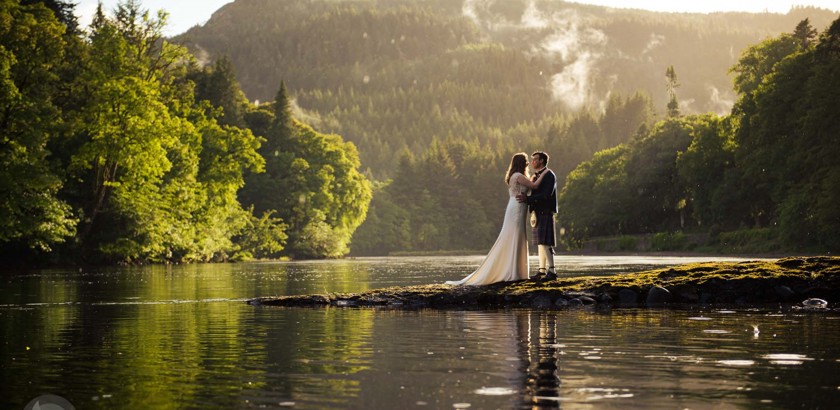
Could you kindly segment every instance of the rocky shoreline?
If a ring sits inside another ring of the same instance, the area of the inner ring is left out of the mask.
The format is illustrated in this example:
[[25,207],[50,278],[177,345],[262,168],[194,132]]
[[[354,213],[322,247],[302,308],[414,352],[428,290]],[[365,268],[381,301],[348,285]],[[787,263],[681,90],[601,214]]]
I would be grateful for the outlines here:
[[617,307],[651,307],[721,305],[785,305],[814,310],[828,309],[832,302],[840,301],[840,257],[817,256],[784,258],[773,261],[719,262],[689,264],[642,272],[604,276],[569,277],[542,283],[533,280],[501,283],[484,286],[451,286],[442,284],[383,288],[360,293],[337,293],[258,298],[247,301],[253,305],[311,307],[325,306],[458,309],[518,308],[559,309],[589,305]]

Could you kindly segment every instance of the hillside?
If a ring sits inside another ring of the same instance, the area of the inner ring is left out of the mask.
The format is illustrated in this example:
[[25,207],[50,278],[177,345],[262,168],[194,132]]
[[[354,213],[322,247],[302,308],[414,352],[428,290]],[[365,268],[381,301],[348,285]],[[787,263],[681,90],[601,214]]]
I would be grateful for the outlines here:
[[[677,93],[683,113],[728,113],[735,99],[728,71],[748,45],[789,30],[806,17],[820,31],[835,17],[831,11],[797,7],[785,15],[766,13],[673,14],[608,8],[553,1],[482,1],[458,2],[442,0],[314,0],[310,1],[238,0],[219,9],[208,22],[172,39],[187,46],[197,55],[210,61],[228,55],[244,92],[250,100],[270,101],[282,79],[309,121],[320,131],[337,133],[358,145],[364,168],[377,178],[390,177],[396,163],[390,158],[404,149],[421,154],[434,139],[451,137],[514,150],[533,150],[552,125],[563,127],[565,115],[587,109],[602,114],[611,97],[644,91],[660,111],[666,104],[664,69],[673,64],[680,84]],[[623,142],[629,134],[610,138]]]

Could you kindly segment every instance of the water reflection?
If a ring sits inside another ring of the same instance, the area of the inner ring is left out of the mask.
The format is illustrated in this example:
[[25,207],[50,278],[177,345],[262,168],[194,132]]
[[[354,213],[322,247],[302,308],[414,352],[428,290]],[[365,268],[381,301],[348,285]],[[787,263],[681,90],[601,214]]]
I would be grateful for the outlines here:
[[411,258],[392,261],[380,260],[126,268],[91,271],[49,271],[6,277],[0,292],[0,408],[20,408],[37,395],[50,392],[67,398],[79,408],[312,408],[517,408],[530,409],[615,407],[620,408],[824,408],[833,406],[840,380],[837,368],[840,358],[840,315],[834,312],[805,313],[773,309],[672,311],[640,309],[540,311],[532,310],[458,311],[328,308],[314,309],[255,308],[242,303],[244,298],[276,294],[359,290],[424,279],[427,284],[460,275],[470,260],[454,259],[450,265],[438,258]]
[[560,399],[560,378],[558,374],[560,348],[563,346],[557,343],[557,315],[542,312],[519,312],[517,316],[517,322],[520,333],[519,337],[523,362],[528,365],[523,374],[523,398],[527,408],[543,409],[548,408],[558,408]]

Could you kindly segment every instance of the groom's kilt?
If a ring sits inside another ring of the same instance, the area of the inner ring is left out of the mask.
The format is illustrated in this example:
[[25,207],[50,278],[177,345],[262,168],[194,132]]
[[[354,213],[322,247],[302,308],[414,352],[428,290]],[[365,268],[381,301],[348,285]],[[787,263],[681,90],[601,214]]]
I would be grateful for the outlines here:
[[539,245],[556,246],[555,239],[555,225],[554,214],[550,212],[544,213],[537,212],[536,216],[537,218],[536,226],[532,228],[535,242]]

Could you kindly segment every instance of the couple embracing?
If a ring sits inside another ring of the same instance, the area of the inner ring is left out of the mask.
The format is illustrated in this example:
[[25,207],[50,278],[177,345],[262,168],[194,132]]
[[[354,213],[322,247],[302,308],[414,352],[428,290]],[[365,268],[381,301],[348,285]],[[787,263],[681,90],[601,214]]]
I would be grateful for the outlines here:
[[530,223],[538,246],[539,270],[533,279],[545,281],[557,278],[554,263],[555,229],[554,224],[554,215],[557,211],[556,186],[556,175],[547,166],[549,157],[545,152],[537,151],[532,154],[530,163],[536,174],[529,177],[527,153],[518,153],[513,155],[504,179],[508,186],[509,198],[501,231],[495,243],[482,263],[474,272],[461,280],[445,282],[451,285],[484,285],[498,282],[524,280],[529,279],[528,264],[528,241],[526,231],[526,221],[530,211]]

